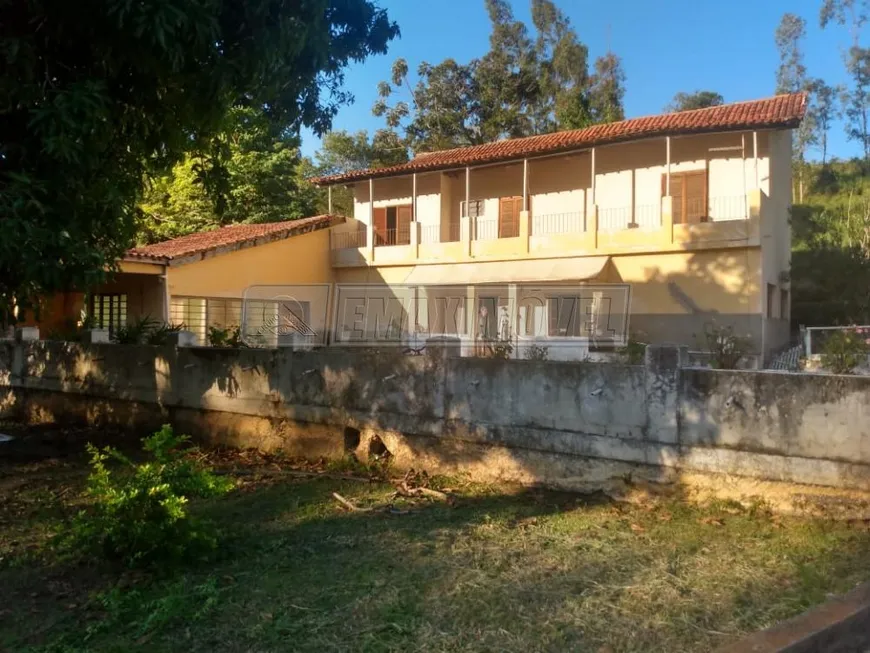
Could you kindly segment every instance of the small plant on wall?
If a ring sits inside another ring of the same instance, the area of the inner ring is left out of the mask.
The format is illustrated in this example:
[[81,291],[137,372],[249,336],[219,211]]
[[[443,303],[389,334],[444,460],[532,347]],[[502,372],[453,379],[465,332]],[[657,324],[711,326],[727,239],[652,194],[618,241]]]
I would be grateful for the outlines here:
[[824,368],[835,374],[850,374],[859,365],[867,361],[868,349],[868,341],[870,341],[870,329],[857,327],[834,332],[825,343],[821,355],[821,363]]
[[643,364],[647,344],[645,334],[641,332],[635,332],[630,335],[626,345],[620,348],[618,352],[625,362],[630,365],[638,365]]
[[549,347],[547,346],[535,344],[530,344],[525,349],[522,356],[527,360],[536,360],[540,361],[549,359]]
[[244,346],[241,336],[240,326],[223,328],[211,325],[208,329],[208,342],[211,347],[232,348],[240,348]]
[[706,325],[705,330],[706,342],[711,355],[712,367],[720,369],[738,369],[741,361],[751,350],[751,342],[749,338],[735,334],[733,327],[729,326],[721,326],[711,323]]

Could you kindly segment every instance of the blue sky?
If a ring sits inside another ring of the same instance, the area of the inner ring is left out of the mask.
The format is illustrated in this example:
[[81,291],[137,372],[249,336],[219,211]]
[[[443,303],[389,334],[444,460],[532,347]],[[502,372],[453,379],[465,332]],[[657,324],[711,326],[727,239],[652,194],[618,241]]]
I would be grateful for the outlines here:
[[[627,118],[659,113],[677,91],[718,90],[728,102],[772,96],[778,59],[773,36],[783,12],[798,13],[808,21],[805,61],[811,76],[822,77],[832,84],[846,82],[842,54],[850,39],[845,29],[833,25],[822,31],[818,25],[818,0],[612,0],[556,0],[590,50],[590,61],[610,48],[622,58],[627,78],[625,104]],[[488,48],[489,24],[482,0],[378,0],[401,28],[401,37],[392,43],[388,53],[347,69],[346,87],[355,97],[354,103],[341,109],[333,124],[334,129],[373,131],[385,125],[382,119],[371,116],[371,107],[377,96],[376,83],[389,79],[391,63],[398,57],[406,58],[412,71],[423,60],[434,64],[450,56],[462,63],[485,53]],[[830,130],[828,151],[831,156],[847,157],[859,153],[856,143],[847,141],[841,122]],[[517,17],[529,23],[529,0],[511,0]],[[319,140],[309,133],[303,134],[303,154],[312,155],[319,146]]]

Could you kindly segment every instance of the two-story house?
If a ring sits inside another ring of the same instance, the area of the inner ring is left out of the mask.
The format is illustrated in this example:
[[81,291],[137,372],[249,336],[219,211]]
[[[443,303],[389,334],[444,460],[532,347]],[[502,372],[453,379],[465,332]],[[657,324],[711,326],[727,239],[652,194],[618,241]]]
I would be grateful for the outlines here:
[[[403,296],[403,317],[378,320],[414,338],[459,334],[467,351],[479,338],[511,335],[517,356],[528,343],[555,344],[551,358],[577,358],[592,345],[618,345],[601,323],[624,338],[626,323],[647,342],[676,342],[704,351],[707,325],[729,326],[750,338],[755,353],[771,353],[788,341],[792,129],[799,125],[806,108],[806,95],[793,94],[691,111],[628,120],[582,129],[420,154],[405,164],[320,178],[320,186],[348,185],[354,192],[354,217],[323,216],[273,225],[238,225],[131,250],[112,282],[83,296],[56,298],[55,323],[76,316],[83,305],[101,326],[113,327],[145,316],[186,325],[204,342],[210,326],[229,326],[241,322],[256,333],[288,316],[325,333],[341,311],[332,289],[360,284]],[[295,343],[299,339],[269,333],[265,345]],[[444,294],[463,299],[447,311]],[[288,291],[295,309],[284,311]]]
[[[633,119],[581,129],[419,154],[405,164],[316,178],[320,186],[348,185],[354,192],[354,216],[331,230],[331,261],[336,282],[426,285],[477,284],[476,305],[490,301],[492,310],[511,300],[523,304],[523,297],[509,297],[512,284],[541,287],[586,284],[630,287],[630,328],[651,342],[678,342],[703,350],[706,325],[733,326],[736,332],[750,337],[756,353],[768,353],[786,344],[789,336],[789,294],[792,133],[806,113],[806,95],[793,94],[690,111]],[[514,325],[520,334],[545,340],[590,334],[567,333],[551,321],[526,314],[525,324]],[[465,318],[472,333],[475,318]],[[416,311],[426,311],[427,297]]]

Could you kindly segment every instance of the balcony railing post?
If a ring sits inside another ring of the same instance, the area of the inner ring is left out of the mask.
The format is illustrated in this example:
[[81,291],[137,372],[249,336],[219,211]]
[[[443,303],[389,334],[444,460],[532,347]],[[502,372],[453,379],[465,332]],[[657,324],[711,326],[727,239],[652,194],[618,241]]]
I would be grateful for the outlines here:
[[529,253],[529,243],[532,225],[531,224],[531,218],[532,220],[531,212],[527,210],[522,210],[519,215],[519,230],[518,234],[521,240],[521,251],[525,253]]
[[592,249],[598,249],[598,207],[596,204],[592,204],[589,211],[587,229],[592,234]]
[[421,239],[421,224],[413,220],[410,224],[410,244],[412,248],[412,254],[415,259],[419,258],[419,247]]
[[473,235],[473,219],[467,216],[462,216],[460,219],[460,240],[462,244],[462,250],[465,256],[471,256],[471,243]]
[[661,201],[661,218],[662,226],[665,236],[665,243],[670,244],[674,243],[673,234],[673,214],[672,210],[673,204],[673,198],[670,196],[664,196]]
[[749,191],[748,195],[749,215],[750,219],[760,219],[762,211],[762,192],[758,187]]

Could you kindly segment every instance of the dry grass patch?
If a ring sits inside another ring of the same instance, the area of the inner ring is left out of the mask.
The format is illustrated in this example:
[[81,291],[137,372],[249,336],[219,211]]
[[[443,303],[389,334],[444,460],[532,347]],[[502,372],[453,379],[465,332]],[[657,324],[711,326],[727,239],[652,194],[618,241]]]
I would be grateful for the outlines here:
[[[359,651],[705,651],[799,612],[866,579],[870,561],[870,535],[862,525],[772,516],[765,511],[724,503],[698,508],[671,499],[642,505],[615,504],[603,497],[440,483],[459,496],[454,505],[433,497],[397,497],[393,484],[377,481],[366,483],[340,478],[347,470],[330,470],[331,477],[309,477],[277,460],[227,458],[222,465],[238,475],[239,488],[228,497],[200,504],[197,509],[222,525],[225,536],[219,561],[170,575],[133,573],[57,559],[45,538],[75,509],[76,485],[85,472],[81,459],[72,459],[0,463],[0,584],[5,594],[0,610],[0,650],[31,651]],[[392,505],[398,510],[349,511],[332,497],[335,492],[361,508]]]

